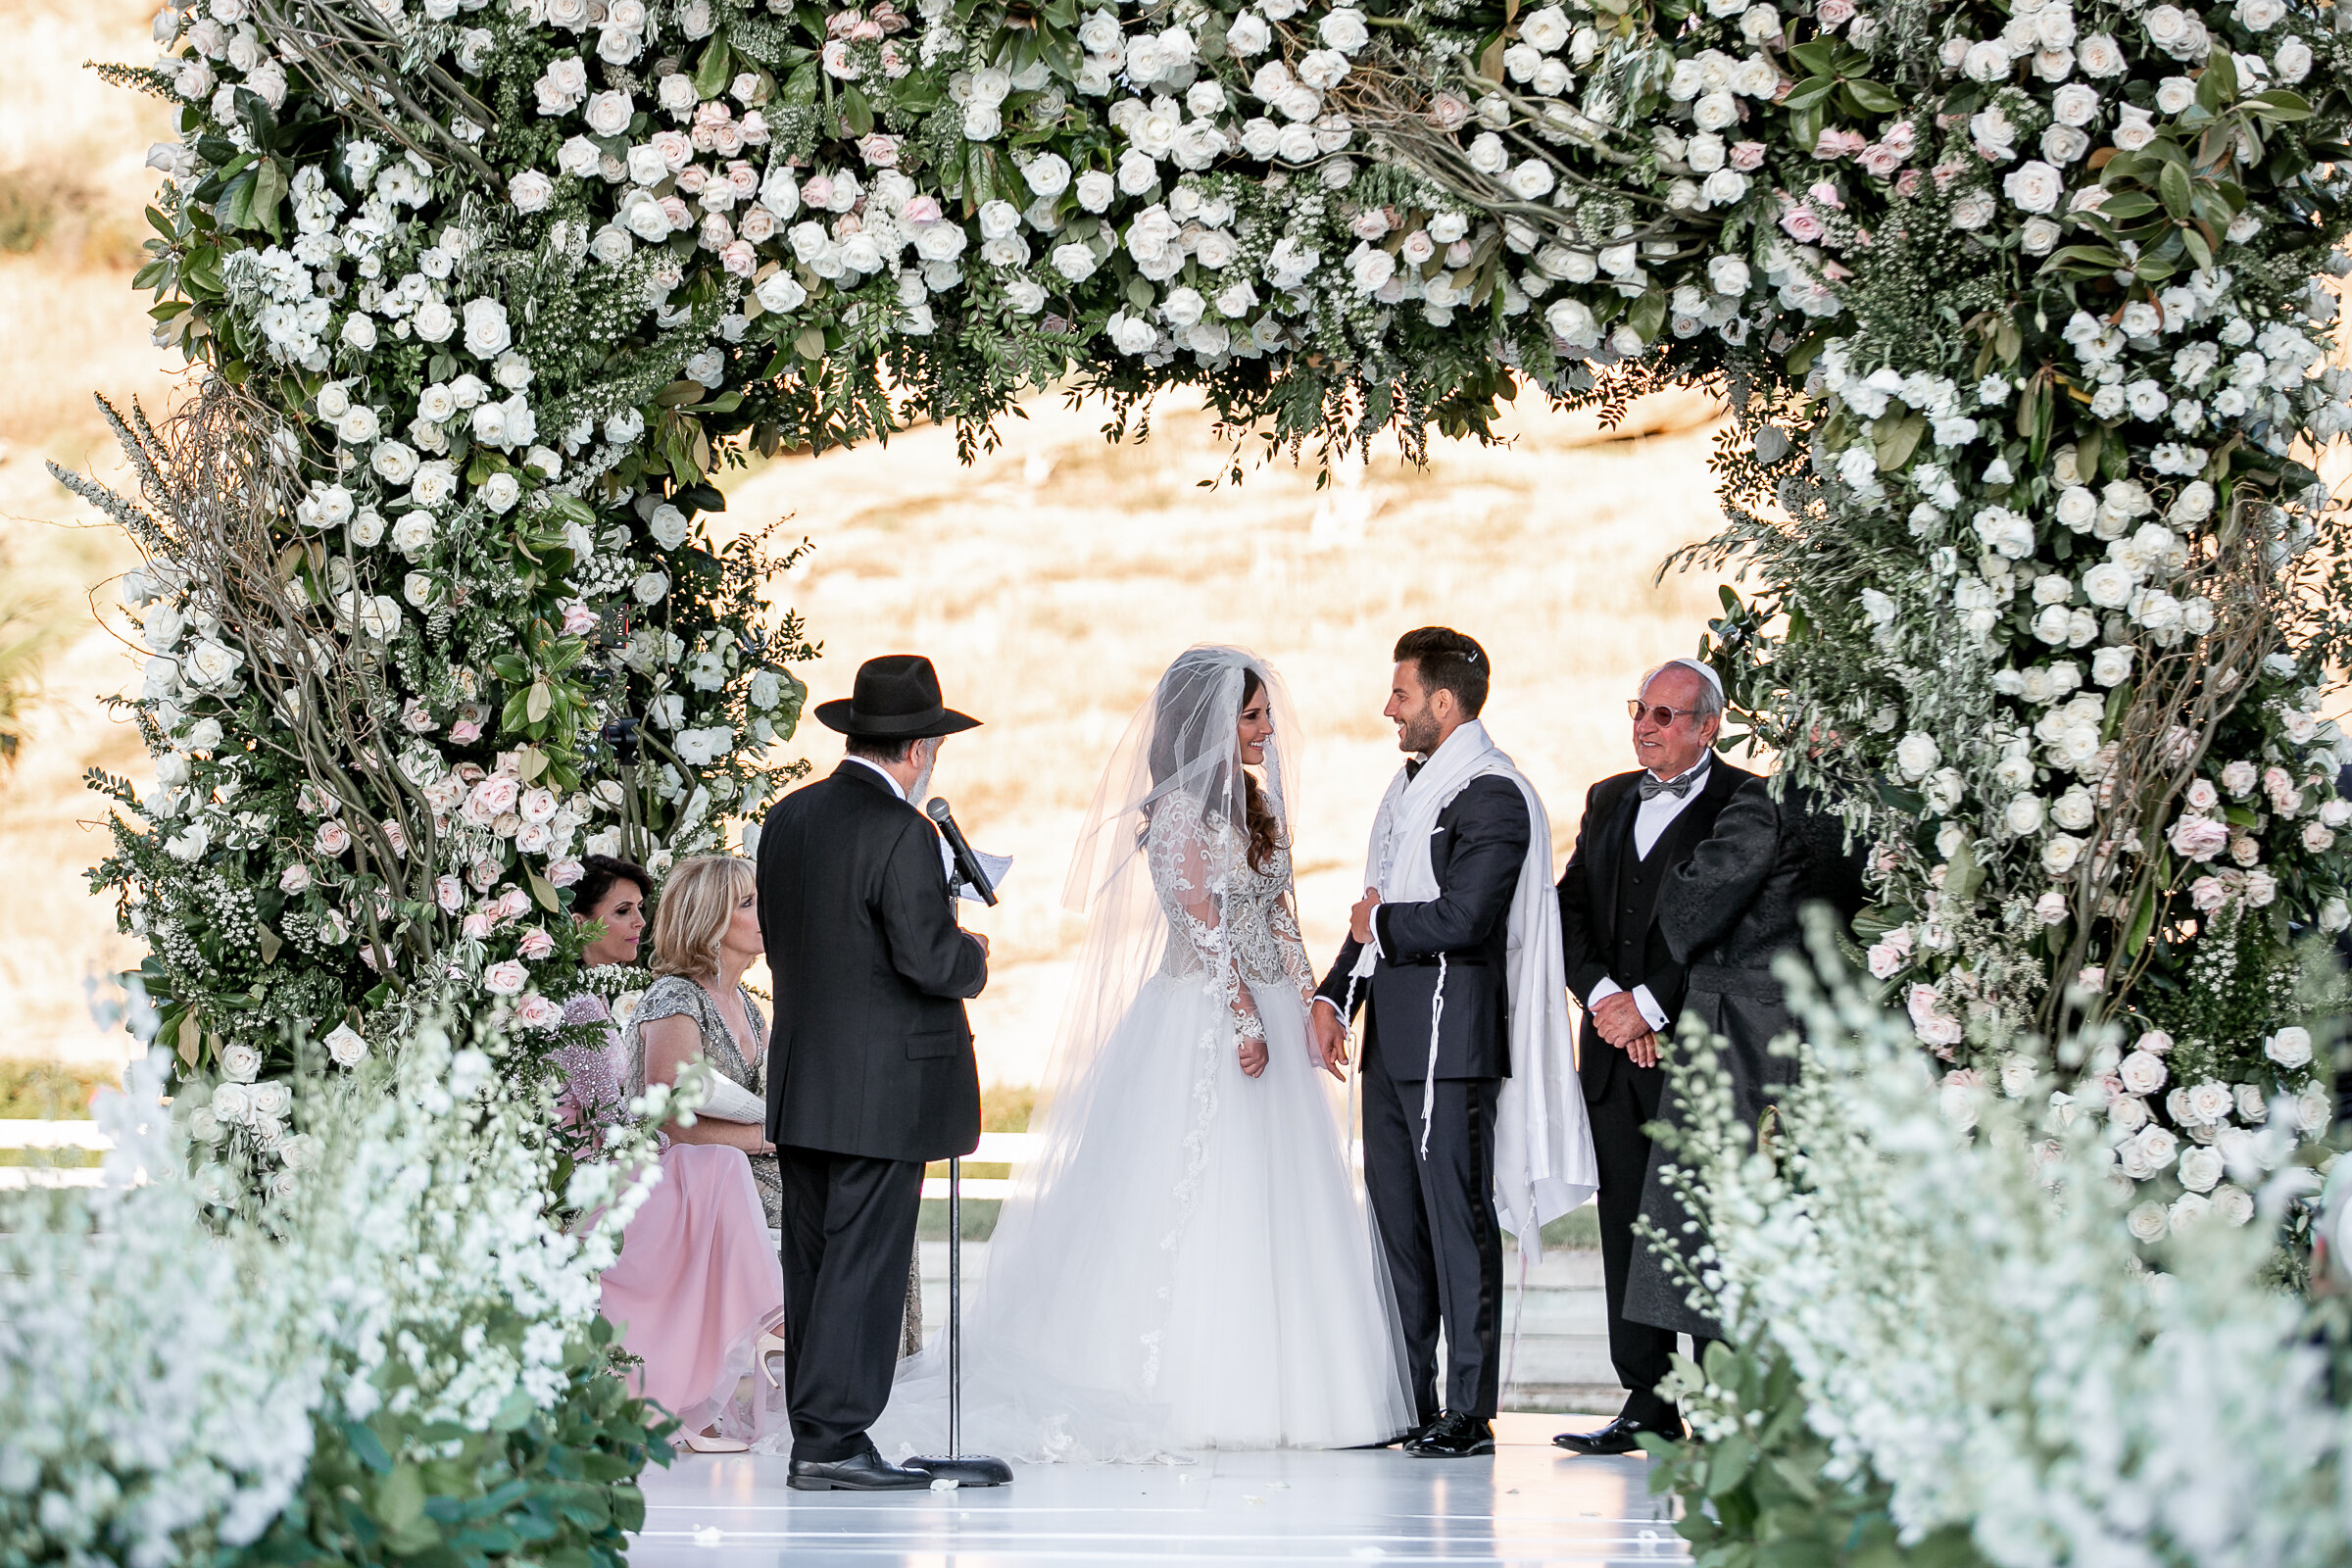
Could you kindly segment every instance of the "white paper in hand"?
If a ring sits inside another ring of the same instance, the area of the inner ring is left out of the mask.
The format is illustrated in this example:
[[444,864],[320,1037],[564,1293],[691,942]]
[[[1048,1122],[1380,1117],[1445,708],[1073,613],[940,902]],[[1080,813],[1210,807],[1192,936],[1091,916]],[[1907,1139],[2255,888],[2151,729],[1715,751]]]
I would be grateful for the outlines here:
[[[980,850],[975,846],[972,851],[990,880],[992,888],[1001,893],[1013,862],[1012,857],[996,855]],[[956,897],[977,903],[986,903],[962,876],[956,875],[952,879]]]

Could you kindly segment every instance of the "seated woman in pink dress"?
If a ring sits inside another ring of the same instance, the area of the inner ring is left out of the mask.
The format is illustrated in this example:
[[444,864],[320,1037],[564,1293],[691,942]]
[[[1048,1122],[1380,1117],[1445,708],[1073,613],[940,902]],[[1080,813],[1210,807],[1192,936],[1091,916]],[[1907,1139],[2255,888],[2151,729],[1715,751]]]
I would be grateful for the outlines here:
[[763,1138],[764,1102],[754,1062],[764,1063],[760,1018],[740,985],[740,974],[761,951],[751,865],[737,858],[713,857],[682,862],[667,879],[653,925],[656,979],[621,1036],[624,1098],[642,1095],[649,1084],[673,1082],[682,1065],[700,1059],[710,1069],[711,1097],[688,1124],[665,1127],[662,1180],[628,1224],[620,1256],[602,1278],[604,1315],[621,1329],[621,1345],[643,1362],[632,1378],[643,1394],[681,1419],[687,1447],[704,1452],[735,1452],[786,1420],[770,1354],[781,1355],[782,1282],[750,1157],[773,1152]]

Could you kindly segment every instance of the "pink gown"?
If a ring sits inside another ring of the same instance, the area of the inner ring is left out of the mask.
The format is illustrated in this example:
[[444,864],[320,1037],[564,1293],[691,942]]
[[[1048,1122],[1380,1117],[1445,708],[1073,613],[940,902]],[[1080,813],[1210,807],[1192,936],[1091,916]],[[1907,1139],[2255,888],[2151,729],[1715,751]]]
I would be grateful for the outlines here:
[[[749,1160],[737,1148],[664,1141],[661,1179],[625,1228],[620,1255],[602,1277],[603,1315],[620,1330],[621,1345],[642,1363],[630,1373],[633,1388],[680,1419],[684,1434],[710,1429],[749,1443],[786,1426],[781,1355],[769,1359],[775,1387],[755,1362],[754,1346],[762,1332],[780,1328],[783,1312],[780,1269]],[[576,997],[566,1009],[567,1022],[606,1021],[602,1046],[559,1054],[566,1077],[561,1112],[573,1125],[610,1125],[643,1086],[641,1047],[612,1024],[601,998]],[[646,994],[657,1017],[689,1010],[664,990],[693,984],[667,976]],[[733,1050],[708,1053],[712,1066],[722,1071],[741,1062]],[[642,1004],[637,1022],[650,1020]]]

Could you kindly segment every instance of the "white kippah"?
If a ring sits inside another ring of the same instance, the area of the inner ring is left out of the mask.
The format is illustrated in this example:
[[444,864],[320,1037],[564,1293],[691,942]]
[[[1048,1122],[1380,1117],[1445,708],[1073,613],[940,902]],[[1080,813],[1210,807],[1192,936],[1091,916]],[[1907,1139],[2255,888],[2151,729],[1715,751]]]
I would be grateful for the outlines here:
[[1729,702],[1722,680],[1712,667],[1693,659],[1679,658],[1665,662],[1658,669],[1678,665],[1692,670],[1701,676],[1712,689],[1719,702]]

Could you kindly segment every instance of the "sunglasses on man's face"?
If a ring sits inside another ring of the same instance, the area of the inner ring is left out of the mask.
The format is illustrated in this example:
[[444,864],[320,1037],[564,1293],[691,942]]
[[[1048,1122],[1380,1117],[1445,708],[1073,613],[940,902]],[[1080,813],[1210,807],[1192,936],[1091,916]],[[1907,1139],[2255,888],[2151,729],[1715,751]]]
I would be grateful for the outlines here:
[[1629,715],[1638,722],[1645,716],[1658,727],[1671,727],[1678,716],[1696,713],[1694,709],[1677,709],[1663,705],[1648,705],[1639,698],[1628,700]]

